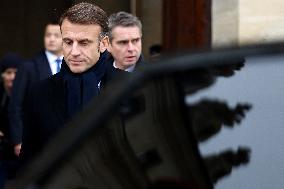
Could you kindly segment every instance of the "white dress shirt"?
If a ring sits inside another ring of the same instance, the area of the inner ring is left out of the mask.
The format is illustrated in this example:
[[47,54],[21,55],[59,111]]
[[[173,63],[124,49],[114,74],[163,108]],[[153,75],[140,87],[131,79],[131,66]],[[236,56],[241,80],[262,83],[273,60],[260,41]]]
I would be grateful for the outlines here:
[[[58,57],[59,56],[57,56],[46,50],[45,53],[47,57],[52,73],[52,75],[56,74],[57,72],[57,64],[56,60],[59,58],[61,61],[62,63],[63,55]],[[61,64],[60,65],[61,67]]]
[[[133,72],[135,68],[136,64],[133,65],[124,70],[125,71],[129,72]],[[119,69],[116,65],[114,60],[113,65],[113,67]]]

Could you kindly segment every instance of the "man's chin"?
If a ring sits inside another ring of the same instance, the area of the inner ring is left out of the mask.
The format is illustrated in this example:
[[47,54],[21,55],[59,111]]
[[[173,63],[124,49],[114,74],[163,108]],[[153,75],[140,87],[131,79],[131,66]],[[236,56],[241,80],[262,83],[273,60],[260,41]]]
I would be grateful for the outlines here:
[[132,61],[130,62],[125,62],[124,65],[126,67],[130,67],[136,64],[136,61]]
[[72,73],[78,74],[84,72],[85,70],[80,67],[76,66],[77,67],[71,66],[68,68],[70,69]]
[[46,50],[48,50],[50,52],[56,54],[54,53],[61,51],[57,49],[59,48],[46,48]]
[[138,60],[139,59],[133,58],[131,59],[127,59],[122,63],[125,65],[130,66],[135,65]]

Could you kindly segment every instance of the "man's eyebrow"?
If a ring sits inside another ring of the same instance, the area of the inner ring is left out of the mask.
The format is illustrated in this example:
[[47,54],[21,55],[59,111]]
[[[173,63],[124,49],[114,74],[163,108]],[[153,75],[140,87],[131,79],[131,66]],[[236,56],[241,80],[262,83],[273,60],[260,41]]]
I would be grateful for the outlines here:
[[141,39],[141,37],[137,37],[135,38],[127,39],[123,39],[116,41],[119,42],[128,42],[129,41]]
[[81,42],[93,42],[93,40],[87,39],[81,39],[77,41]]
[[[78,42],[93,42],[93,40],[89,39],[79,39]],[[67,37],[63,38],[63,40],[69,40],[74,41],[70,38]]]
[[62,39],[63,41],[70,40],[72,40],[70,38],[66,37]]
[[121,40],[116,41],[118,42],[127,42],[131,40],[128,39],[123,39]]
[[137,40],[141,39],[141,37],[137,37],[137,38],[130,39],[133,40]]

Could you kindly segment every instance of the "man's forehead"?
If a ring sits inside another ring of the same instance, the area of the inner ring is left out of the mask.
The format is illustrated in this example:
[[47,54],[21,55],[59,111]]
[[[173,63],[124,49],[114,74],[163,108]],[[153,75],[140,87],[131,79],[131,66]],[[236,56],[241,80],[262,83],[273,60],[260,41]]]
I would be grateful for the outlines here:
[[45,29],[45,32],[60,32],[60,26],[59,25],[49,24],[48,24]]
[[142,35],[140,30],[138,26],[131,26],[127,27],[119,26],[115,26],[117,27],[113,28],[112,32],[112,36],[114,39],[121,40],[126,40],[140,38]]
[[91,24],[86,25],[80,24],[65,24],[65,26],[63,22],[61,29],[63,38],[70,38],[78,40],[92,40],[99,37],[101,32],[101,28],[99,25]]
[[89,33],[91,32],[100,33],[101,31],[102,30],[100,25],[96,24],[87,24],[73,23],[68,20],[64,20],[62,23],[61,28],[62,33],[66,32],[81,33]]

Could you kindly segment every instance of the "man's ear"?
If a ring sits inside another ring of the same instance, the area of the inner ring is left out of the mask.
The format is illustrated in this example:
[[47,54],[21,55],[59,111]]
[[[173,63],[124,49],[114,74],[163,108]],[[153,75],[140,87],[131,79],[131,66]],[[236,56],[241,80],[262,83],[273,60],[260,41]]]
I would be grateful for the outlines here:
[[106,40],[108,41],[106,41],[107,45],[107,48],[108,52],[111,52],[111,43],[109,38],[108,35]]
[[109,39],[107,36],[103,37],[103,40],[102,38],[99,44],[99,50],[101,53],[105,51],[107,48],[108,50],[109,43]]
[[103,42],[105,47],[108,47],[110,45],[109,38],[110,37],[106,36],[104,37],[102,42]]

